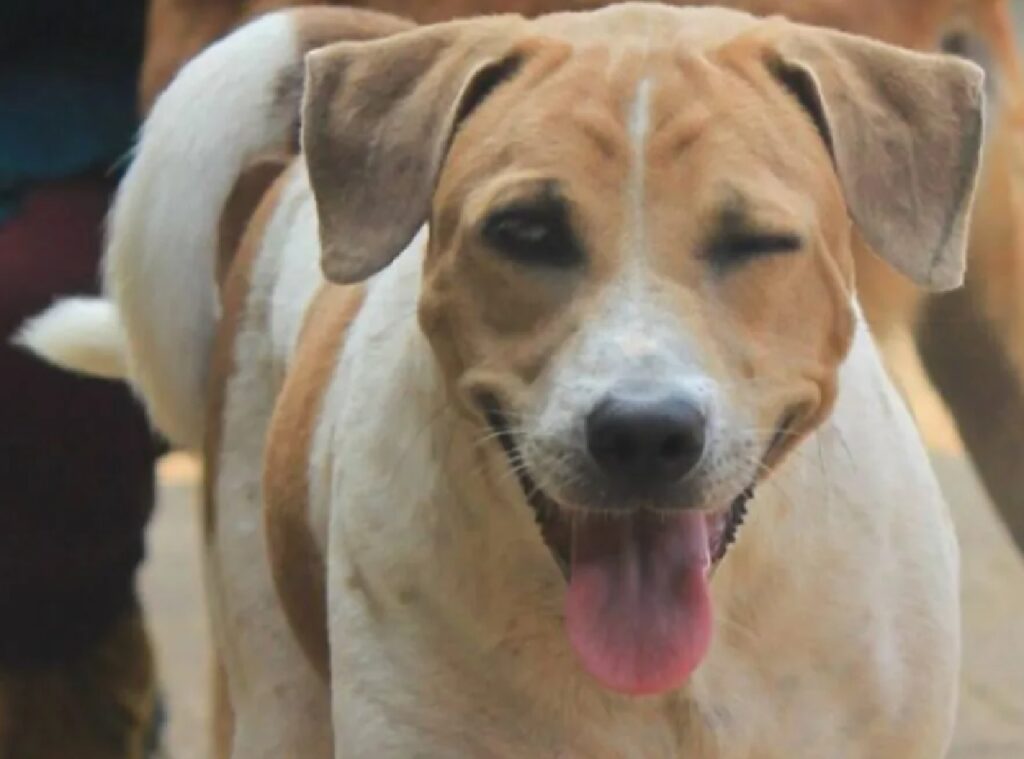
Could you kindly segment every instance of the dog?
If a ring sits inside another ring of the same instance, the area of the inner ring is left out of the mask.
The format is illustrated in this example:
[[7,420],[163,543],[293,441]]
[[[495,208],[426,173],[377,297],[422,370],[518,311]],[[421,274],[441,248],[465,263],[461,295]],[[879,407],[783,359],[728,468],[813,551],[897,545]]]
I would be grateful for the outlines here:
[[975,65],[818,28],[726,10],[629,3],[586,13],[484,17],[415,28],[395,17],[352,10],[307,9],[270,14],[232,34],[191,61],[155,105],[112,214],[105,274],[107,300],[62,302],[25,327],[23,343],[68,368],[126,377],[141,395],[156,426],[180,446],[205,452],[205,569],[214,631],[235,716],[232,757],[328,756],[605,757],[940,757],[951,738],[959,666],[958,553],[951,522],[912,419],[885,372],[857,301],[852,256],[868,247],[918,285],[937,291],[959,286],[983,131],[983,76]]

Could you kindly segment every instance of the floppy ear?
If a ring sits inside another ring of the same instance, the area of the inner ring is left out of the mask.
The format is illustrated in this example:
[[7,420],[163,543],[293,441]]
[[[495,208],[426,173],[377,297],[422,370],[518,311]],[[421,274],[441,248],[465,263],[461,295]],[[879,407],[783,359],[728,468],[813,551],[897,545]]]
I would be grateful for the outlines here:
[[852,35],[787,23],[770,52],[772,73],[801,101],[816,123],[830,149],[850,212],[869,246],[917,284],[936,290],[958,288],[964,277],[966,239],[983,138],[983,73],[977,66],[948,56],[919,54]]
[[408,245],[427,218],[437,177],[457,126],[490,92],[516,70],[519,60],[514,47],[524,23],[520,17],[505,16],[426,27],[376,41],[333,45],[308,54],[302,140],[319,220],[323,272],[330,281],[346,283],[362,280],[385,267]]

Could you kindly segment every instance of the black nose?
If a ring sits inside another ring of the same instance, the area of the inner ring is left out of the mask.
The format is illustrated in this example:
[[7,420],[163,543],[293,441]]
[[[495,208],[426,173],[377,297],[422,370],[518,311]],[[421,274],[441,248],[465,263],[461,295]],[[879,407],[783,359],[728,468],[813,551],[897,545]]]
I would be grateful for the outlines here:
[[700,461],[705,445],[706,422],[703,412],[684,395],[649,392],[613,392],[598,403],[586,418],[586,437],[591,456],[613,485],[631,494],[640,494],[668,486],[684,478]]

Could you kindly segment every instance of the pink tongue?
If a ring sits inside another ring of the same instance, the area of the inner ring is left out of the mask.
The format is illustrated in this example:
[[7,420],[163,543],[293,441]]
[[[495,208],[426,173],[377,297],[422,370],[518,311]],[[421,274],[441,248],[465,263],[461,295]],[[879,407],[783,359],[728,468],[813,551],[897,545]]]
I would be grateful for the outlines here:
[[687,512],[658,516],[641,510],[627,519],[581,518],[574,519],[571,573],[566,604],[568,637],[585,668],[608,688],[634,695],[661,693],[681,686],[706,655],[711,639],[711,608],[706,575],[710,562],[705,515]]

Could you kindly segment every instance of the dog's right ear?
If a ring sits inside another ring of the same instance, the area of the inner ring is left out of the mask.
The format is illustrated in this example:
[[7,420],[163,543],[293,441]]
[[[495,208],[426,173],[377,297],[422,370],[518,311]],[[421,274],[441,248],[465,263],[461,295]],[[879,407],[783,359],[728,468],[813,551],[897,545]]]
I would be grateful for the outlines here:
[[428,217],[436,180],[457,127],[492,90],[516,71],[521,53],[516,51],[526,23],[519,16],[499,16],[426,27],[376,41],[336,44],[308,54],[302,132],[302,143],[319,220],[323,272],[328,280],[342,284],[363,280],[388,265],[410,242]]

